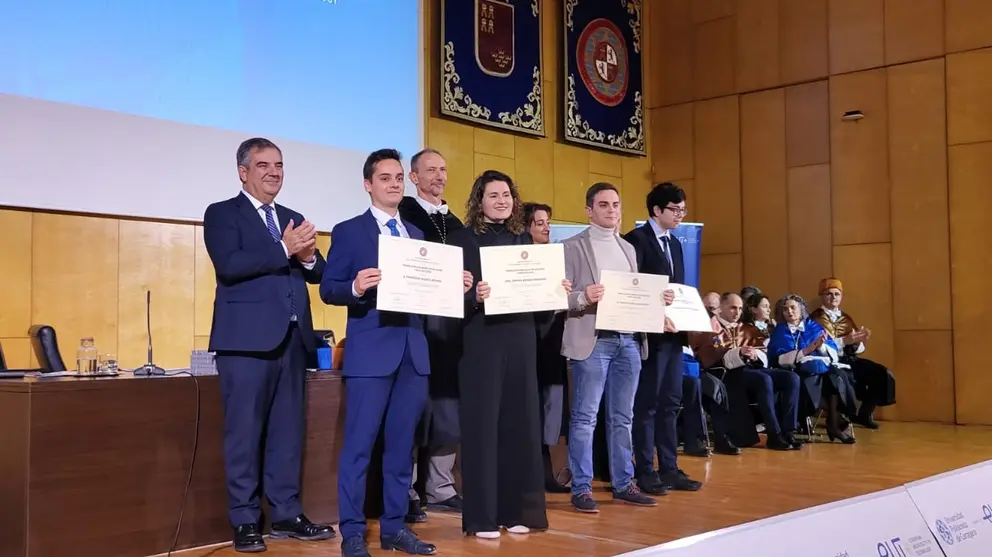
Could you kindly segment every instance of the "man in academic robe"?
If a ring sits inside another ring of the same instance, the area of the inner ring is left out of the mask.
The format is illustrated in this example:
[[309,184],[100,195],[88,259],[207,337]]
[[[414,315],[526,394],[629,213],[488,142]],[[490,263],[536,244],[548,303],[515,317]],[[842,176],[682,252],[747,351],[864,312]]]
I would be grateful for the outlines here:
[[[422,522],[427,518],[423,510],[425,506],[432,511],[460,513],[462,500],[456,490],[454,473],[458,443],[460,439],[457,366],[461,355],[461,320],[434,316],[425,317],[425,333],[428,343],[431,373],[429,377],[429,400],[418,428],[415,444],[418,456],[414,466],[408,513],[405,520],[409,523]],[[416,188],[416,197],[404,196],[399,205],[400,217],[423,231],[425,241],[445,244],[451,231],[463,228],[463,224],[442,198],[446,184],[446,162],[441,153],[433,148],[426,148],[411,157],[409,178]]]
[[852,317],[840,308],[844,293],[842,283],[838,278],[829,277],[820,281],[818,290],[820,294],[822,306],[811,313],[810,317],[825,329],[841,350],[841,362],[850,365],[854,378],[856,396],[862,403],[853,421],[869,429],[878,429],[879,425],[874,421],[873,414],[876,407],[895,404],[895,380],[893,374],[885,366],[860,356],[865,350],[865,344],[871,337],[871,331],[863,326],[858,326]]
[[[799,449],[802,444],[794,435],[798,426],[798,408],[800,388],[800,377],[792,371],[769,368],[767,355],[757,330],[753,326],[739,322],[743,309],[743,301],[737,293],[729,292],[721,295],[721,307],[717,320],[715,334],[692,334],[691,338],[697,357],[704,368],[723,367],[726,371],[723,380],[728,389],[731,411],[736,426],[746,425],[753,437],[754,427],[750,419],[749,400],[756,401],[767,435],[766,448],[773,450],[786,450]],[[746,439],[739,439],[742,446],[754,445]],[[776,405],[776,395],[780,395],[780,403]]]

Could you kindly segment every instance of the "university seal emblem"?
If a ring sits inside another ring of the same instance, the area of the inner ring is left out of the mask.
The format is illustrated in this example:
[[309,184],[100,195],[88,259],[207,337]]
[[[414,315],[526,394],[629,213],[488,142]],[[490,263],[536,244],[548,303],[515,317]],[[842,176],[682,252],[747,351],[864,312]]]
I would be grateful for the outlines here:
[[419,253],[421,257],[425,257],[427,254],[428,253],[426,248],[422,247],[421,247],[419,251]]
[[475,0],[475,56],[478,66],[485,74],[498,77],[507,77],[512,73],[515,63],[515,55],[514,5],[498,0]]
[[601,104],[610,107],[620,104],[624,99],[627,91],[629,76],[629,64],[627,47],[622,34],[615,24],[606,19],[599,18],[591,21],[582,32],[577,42],[576,62],[582,81],[591,95]]

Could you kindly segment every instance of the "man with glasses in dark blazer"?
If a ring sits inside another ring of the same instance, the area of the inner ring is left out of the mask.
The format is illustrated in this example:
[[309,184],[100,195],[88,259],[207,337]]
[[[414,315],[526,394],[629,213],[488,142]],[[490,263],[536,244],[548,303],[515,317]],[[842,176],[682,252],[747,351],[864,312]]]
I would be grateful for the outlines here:
[[[668,325],[671,332],[648,335],[648,356],[642,366],[634,403],[632,431],[637,484],[644,493],[664,496],[669,490],[696,491],[702,487],[702,483],[689,478],[677,465],[677,439],[676,421],[678,410],[681,403],[684,368],[682,347],[687,345],[687,335],[676,331]],[[670,283],[683,284],[685,279],[683,255],[680,241],[670,232],[678,227],[686,213],[686,193],[677,185],[667,182],[656,185],[648,195],[646,205],[649,216],[648,222],[623,236],[635,248],[639,272],[663,275],[668,275]],[[666,292],[666,302],[671,303],[674,293]],[[657,450],[659,469],[654,468],[654,455]]]

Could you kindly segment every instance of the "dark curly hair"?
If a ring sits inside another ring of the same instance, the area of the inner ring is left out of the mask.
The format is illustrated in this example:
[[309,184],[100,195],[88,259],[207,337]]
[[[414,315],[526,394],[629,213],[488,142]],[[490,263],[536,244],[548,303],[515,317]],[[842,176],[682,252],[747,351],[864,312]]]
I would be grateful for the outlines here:
[[479,233],[483,232],[486,226],[482,209],[483,198],[485,194],[486,186],[491,182],[502,181],[508,184],[513,202],[511,213],[504,223],[509,231],[516,235],[522,234],[525,229],[523,205],[516,185],[508,175],[495,170],[486,170],[476,178],[466,203],[466,225]]

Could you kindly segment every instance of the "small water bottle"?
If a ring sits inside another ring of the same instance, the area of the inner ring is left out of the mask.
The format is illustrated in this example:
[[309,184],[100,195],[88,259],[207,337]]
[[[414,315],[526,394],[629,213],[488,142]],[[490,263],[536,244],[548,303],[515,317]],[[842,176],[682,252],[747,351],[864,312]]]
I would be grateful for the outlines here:
[[85,337],[81,339],[79,348],[77,350],[77,372],[80,374],[92,374],[96,372],[98,355],[95,343],[93,337]]

